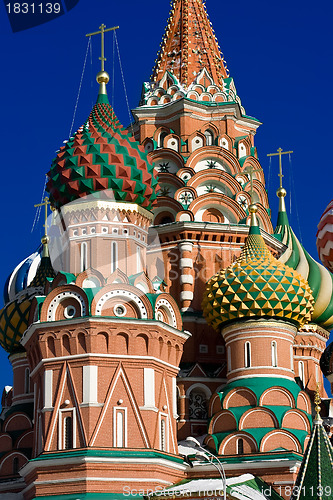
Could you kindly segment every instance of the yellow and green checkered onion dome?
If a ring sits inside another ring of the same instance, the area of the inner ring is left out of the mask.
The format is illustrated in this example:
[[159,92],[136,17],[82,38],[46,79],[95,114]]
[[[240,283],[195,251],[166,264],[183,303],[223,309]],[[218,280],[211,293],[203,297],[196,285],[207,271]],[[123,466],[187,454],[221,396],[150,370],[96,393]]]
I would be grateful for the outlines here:
[[28,327],[29,323],[28,323],[31,305],[33,297],[30,298],[26,295],[6,304],[6,305],[0,312],[0,344],[7,352],[12,353],[25,350],[20,346],[20,341],[25,331]]
[[311,290],[306,280],[297,272],[275,259],[267,248],[259,231],[251,231],[240,256],[235,262],[212,277],[207,283],[202,305],[204,315],[208,323],[218,330],[224,323],[245,318],[262,317],[280,318],[301,325],[309,321],[313,310],[313,299]]

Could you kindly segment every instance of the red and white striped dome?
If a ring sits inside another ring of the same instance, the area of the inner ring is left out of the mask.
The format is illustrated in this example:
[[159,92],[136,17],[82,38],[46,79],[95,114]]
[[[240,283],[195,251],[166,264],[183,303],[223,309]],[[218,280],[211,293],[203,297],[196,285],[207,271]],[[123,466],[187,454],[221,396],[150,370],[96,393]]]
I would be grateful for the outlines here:
[[327,269],[333,272],[333,199],[329,204],[323,214],[318,225],[317,238],[316,244],[320,260]]

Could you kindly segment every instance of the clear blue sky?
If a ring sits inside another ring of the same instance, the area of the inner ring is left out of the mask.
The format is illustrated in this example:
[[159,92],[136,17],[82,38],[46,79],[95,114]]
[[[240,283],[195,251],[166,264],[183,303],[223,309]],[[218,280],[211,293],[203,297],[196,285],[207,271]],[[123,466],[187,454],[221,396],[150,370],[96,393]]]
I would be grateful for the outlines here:
[[[31,230],[35,214],[34,204],[40,202],[46,173],[57,150],[69,136],[87,45],[86,33],[97,30],[102,22],[108,26],[120,25],[117,34],[130,107],[134,108],[139,102],[142,82],[149,79],[171,5],[167,0],[151,3],[130,0],[123,2],[100,0],[80,0],[77,6],[64,16],[38,27],[12,34],[3,3],[0,8],[1,77],[0,81],[2,121],[1,146],[1,222],[2,226],[0,280],[1,287],[10,271],[37,247],[43,232],[42,219],[32,234]],[[229,2],[221,0],[207,0],[207,9],[232,77],[247,113],[264,122],[257,132],[256,144],[268,185],[274,225],[277,217],[275,191],[278,186],[278,159],[273,160],[270,177],[267,153],[275,152],[278,147],[292,151],[292,178],[288,158],[284,163],[285,176],[284,181],[289,196],[293,177],[291,224],[307,250],[317,259],[315,244],[316,226],[323,211],[333,196],[332,183],[332,84],[333,36],[332,23],[333,9],[332,2],[319,0],[315,3],[301,0],[270,2],[261,0]],[[95,80],[99,65],[100,40],[94,37],[92,66],[88,56],[74,128],[78,128],[87,117],[96,98],[98,87]],[[129,119],[119,65],[115,64],[114,110],[121,122],[127,126]],[[5,351],[0,350],[0,370],[2,385],[11,384],[11,374]],[[112,34],[106,40],[107,70],[112,74]],[[113,92],[109,83],[109,96]]]

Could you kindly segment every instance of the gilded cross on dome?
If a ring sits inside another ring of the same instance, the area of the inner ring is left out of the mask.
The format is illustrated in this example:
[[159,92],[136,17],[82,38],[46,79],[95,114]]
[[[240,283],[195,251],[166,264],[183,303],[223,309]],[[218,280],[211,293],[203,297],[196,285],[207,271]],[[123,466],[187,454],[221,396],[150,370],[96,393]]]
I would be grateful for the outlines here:
[[99,27],[100,31],[94,32],[87,34],[86,33],[86,37],[90,37],[99,34],[101,34],[101,57],[99,58],[101,61],[101,69],[102,73],[105,70],[104,65],[105,60],[106,62],[105,54],[104,33],[111,31],[113,31],[119,28],[119,26],[116,26],[111,28],[105,29],[106,25],[103,24]]
[[268,154],[266,155],[270,157],[275,156],[279,156],[279,174],[278,174],[280,178],[280,189],[282,189],[283,188],[282,183],[282,179],[284,176],[282,172],[282,155],[286,154],[290,154],[294,152],[292,151],[287,151],[283,152],[282,148],[278,148],[277,153]]

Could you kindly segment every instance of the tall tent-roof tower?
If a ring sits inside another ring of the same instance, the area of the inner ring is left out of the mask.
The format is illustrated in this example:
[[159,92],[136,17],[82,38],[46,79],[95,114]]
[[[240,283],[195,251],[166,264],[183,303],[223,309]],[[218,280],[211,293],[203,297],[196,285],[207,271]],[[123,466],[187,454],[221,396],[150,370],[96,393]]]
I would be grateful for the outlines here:
[[171,4],[171,9],[170,14],[162,41],[160,50],[157,57],[151,80],[154,82],[160,81],[166,71],[171,72],[184,87],[190,85],[203,68],[206,68],[215,83],[223,87],[223,78],[227,78],[230,75],[211,24],[204,3],[200,0],[173,0]]

